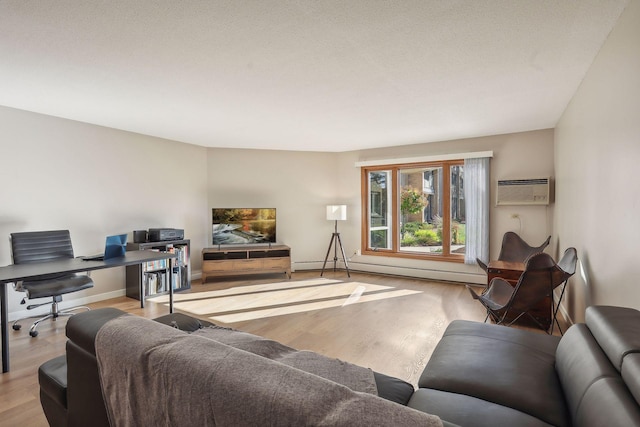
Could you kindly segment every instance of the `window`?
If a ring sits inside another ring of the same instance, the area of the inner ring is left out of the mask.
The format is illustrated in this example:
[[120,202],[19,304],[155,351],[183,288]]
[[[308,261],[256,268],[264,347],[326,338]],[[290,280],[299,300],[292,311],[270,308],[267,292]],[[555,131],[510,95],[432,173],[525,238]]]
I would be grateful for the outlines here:
[[447,161],[362,167],[363,193],[363,228],[363,252],[369,254],[380,254],[411,258],[426,258],[459,262],[464,262],[465,243],[464,160],[449,160]]
[[390,249],[392,245],[390,221],[392,217],[391,208],[391,193],[389,185],[392,171],[384,170],[372,172],[368,175],[369,189],[369,210],[368,208],[369,239],[372,247]]

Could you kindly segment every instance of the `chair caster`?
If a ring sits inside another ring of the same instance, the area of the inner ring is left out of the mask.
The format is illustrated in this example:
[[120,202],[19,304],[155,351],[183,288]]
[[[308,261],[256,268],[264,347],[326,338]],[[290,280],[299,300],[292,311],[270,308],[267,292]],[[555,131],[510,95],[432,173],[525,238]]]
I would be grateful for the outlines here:
[[13,330],[18,331],[21,329],[21,325],[19,324],[13,324],[12,326]]
[[33,331],[29,331],[29,335],[32,337],[37,337],[38,335],[38,331],[34,330]]

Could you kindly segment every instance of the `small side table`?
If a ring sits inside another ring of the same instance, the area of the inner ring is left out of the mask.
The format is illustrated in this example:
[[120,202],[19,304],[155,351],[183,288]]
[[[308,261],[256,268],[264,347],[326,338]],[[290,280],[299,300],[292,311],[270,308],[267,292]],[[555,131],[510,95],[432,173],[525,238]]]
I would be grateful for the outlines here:
[[490,262],[487,267],[488,279],[488,285],[494,277],[499,277],[507,281],[514,286],[516,285],[525,268],[524,262],[512,262],[495,260]]
[[[511,262],[494,260],[490,262],[487,267],[488,278],[487,287],[493,278],[498,277],[502,278],[515,287],[520,277],[525,269],[525,264],[521,262]],[[540,323],[540,324],[549,329],[551,325],[552,313],[552,304],[551,297],[546,297],[537,304],[530,312]],[[524,316],[515,323],[523,325],[534,325],[533,321]],[[509,319],[509,314],[506,319]]]

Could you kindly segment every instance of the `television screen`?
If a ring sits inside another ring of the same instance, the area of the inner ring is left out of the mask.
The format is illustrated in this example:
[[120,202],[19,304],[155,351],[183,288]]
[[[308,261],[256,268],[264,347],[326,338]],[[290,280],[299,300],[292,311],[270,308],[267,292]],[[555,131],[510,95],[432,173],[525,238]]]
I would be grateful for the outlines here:
[[276,208],[212,208],[212,244],[217,245],[249,244],[256,243],[276,243]]

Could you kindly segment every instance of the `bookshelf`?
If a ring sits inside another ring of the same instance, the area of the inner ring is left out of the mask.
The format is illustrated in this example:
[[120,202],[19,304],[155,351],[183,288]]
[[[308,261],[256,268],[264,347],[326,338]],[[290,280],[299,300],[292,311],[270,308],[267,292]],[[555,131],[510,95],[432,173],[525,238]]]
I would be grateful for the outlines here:
[[168,241],[137,243],[127,243],[127,251],[147,250],[176,253],[177,257],[174,262],[173,271],[169,271],[169,260],[160,260],[126,267],[126,296],[140,300],[143,309],[145,298],[168,293],[169,289],[169,274],[173,274],[174,292],[190,289],[190,240],[170,240]]
[[230,247],[225,245],[202,249],[202,282],[204,283],[211,277],[229,276],[251,274],[284,273],[291,278],[291,256],[289,247],[281,244],[268,245],[249,245]]

